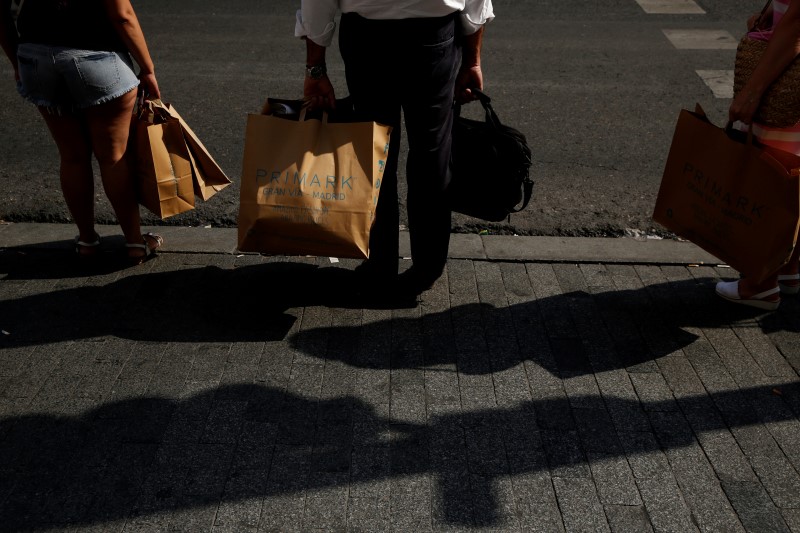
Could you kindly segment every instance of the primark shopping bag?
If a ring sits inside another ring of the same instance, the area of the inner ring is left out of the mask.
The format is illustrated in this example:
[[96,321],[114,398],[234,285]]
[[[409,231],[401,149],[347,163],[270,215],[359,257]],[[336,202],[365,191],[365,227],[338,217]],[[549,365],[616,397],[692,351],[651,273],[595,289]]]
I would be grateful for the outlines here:
[[240,207],[238,223],[238,250],[283,255],[302,255],[365,258],[369,256],[369,237],[374,218],[383,170],[388,153],[390,127],[369,121],[354,121],[352,115],[346,112],[346,101],[337,101],[337,113],[312,114],[301,110],[301,102],[269,99],[272,105],[267,114],[249,114],[247,121],[240,196]]
[[797,182],[800,157],[772,148],[754,144],[751,136],[712,125],[699,105],[694,113],[682,109],[677,123],[652,218],[674,233],[694,243],[747,276],[760,282],[788,261],[797,240],[800,217],[800,189]]

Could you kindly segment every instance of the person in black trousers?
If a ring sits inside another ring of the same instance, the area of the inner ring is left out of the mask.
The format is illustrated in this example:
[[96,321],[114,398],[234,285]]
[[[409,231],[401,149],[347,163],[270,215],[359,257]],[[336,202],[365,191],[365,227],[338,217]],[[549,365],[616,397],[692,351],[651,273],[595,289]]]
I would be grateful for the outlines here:
[[[454,100],[464,104],[477,98],[470,89],[483,89],[480,56],[484,25],[493,18],[491,0],[424,0],[413,6],[397,6],[393,0],[387,0],[381,5],[373,0],[303,0],[298,14],[295,35],[306,40],[307,63],[304,91],[305,102],[312,109],[333,109],[335,105],[334,89],[326,73],[325,52],[335,32],[335,15],[342,10],[339,31],[339,47],[344,62],[347,85],[356,115],[392,127],[389,152],[370,241],[370,258],[356,269],[366,285],[375,288],[390,287],[405,295],[418,294],[431,287],[444,271],[448,252],[452,213],[444,196],[450,177],[449,169]],[[398,278],[399,216],[397,173],[402,113],[406,127],[409,147],[407,166],[408,199],[408,221],[413,265]]]

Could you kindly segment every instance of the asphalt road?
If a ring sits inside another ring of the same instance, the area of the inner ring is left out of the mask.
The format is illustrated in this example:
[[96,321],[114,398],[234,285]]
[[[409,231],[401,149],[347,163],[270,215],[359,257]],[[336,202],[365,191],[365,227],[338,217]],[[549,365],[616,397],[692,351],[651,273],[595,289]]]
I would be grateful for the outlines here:
[[[494,0],[496,19],[488,28],[484,44],[485,89],[501,119],[525,133],[533,150],[534,199],[524,212],[513,216],[509,224],[489,224],[456,214],[455,232],[481,231],[541,235],[613,236],[628,233],[664,234],[650,218],[678,112],[700,102],[714,122],[722,125],[730,100],[716,98],[695,71],[699,69],[732,70],[735,50],[678,50],[666,38],[662,29],[725,29],[738,39],[748,14],[761,8],[761,0],[697,0],[706,15],[649,15],[633,0]],[[303,43],[292,36],[297,0],[230,0],[223,3],[207,0],[138,0],[134,2],[153,56],[164,99],[174,104],[235,183],[192,212],[168,219],[164,224],[235,226],[238,207],[238,187],[247,112],[257,112],[265,97],[300,98],[305,56]],[[10,65],[4,61],[0,70],[0,170],[0,218],[12,221],[69,221],[59,189],[57,152],[36,110],[16,95]],[[329,71],[340,96],[346,95],[342,66],[335,48],[329,52]],[[98,186],[98,221],[114,222],[108,202]],[[467,113],[480,115],[478,103],[470,105]],[[148,213],[146,223],[161,223]]]

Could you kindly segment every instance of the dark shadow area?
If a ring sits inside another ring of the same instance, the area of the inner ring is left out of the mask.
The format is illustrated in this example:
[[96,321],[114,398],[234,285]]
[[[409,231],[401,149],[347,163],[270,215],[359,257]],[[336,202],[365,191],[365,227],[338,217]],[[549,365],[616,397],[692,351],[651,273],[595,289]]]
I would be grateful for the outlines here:
[[[312,264],[275,262],[233,269],[205,266],[150,273],[145,267],[127,268],[121,258],[102,258],[95,267],[82,265],[70,254],[28,252],[8,249],[0,252],[0,275],[4,275],[5,297],[0,303],[0,328],[11,334],[0,339],[0,347],[36,345],[110,335],[138,341],[171,341],[176,342],[282,340],[297,318],[286,309],[315,305],[362,306],[352,291],[352,270],[333,267],[320,268]],[[14,298],[13,283],[17,280],[41,283],[41,293]]]
[[[787,298],[778,312],[768,313],[749,307],[733,305],[720,299],[714,292],[714,279],[698,279],[657,284],[634,290],[578,291],[542,298],[531,297],[521,303],[500,307],[482,303],[472,303],[452,308],[444,312],[351,327],[336,325],[302,330],[290,335],[289,341],[295,348],[320,359],[338,360],[359,368],[417,368],[454,364],[460,373],[485,374],[506,370],[526,361],[535,363],[557,376],[595,373],[613,369],[640,367],[643,371],[655,370],[654,362],[694,343],[699,337],[691,329],[718,329],[740,324],[757,327],[765,334],[797,332],[800,306],[796,298]],[[390,336],[392,353],[358,348]],[[350,339],[350,343],[341,348],[339,339]]]
[[102,238],[95,257],[90,260],[81,260],[75,252],[74,240],[44,242],[33,245],[0,249],[0,275],[5,274],[11,279],[71,279],[113,274],[130,268],[126,253],[124,236],[120,235],[110,235]]
[[[689,345],[698,338],[688,328],[724,328],[741,321],[757,321],[764,333],[781,333],[787,343],[800,326],[800,301],[787,297],[778,312],[766,314],[752,308],[732,305],[715,296],[711,280],[701,279],[650,285],[634,290],[577,291],[539,299],[532,295],[515,305],[497,307],[484,303],[470,303],[442,311],[366,324],[306,324],[287,338],[292,346],[315,358],[341,361],[360,368],[398,368],[412,368],[455,363],[461,373],[483,374],[511,368],[524,361],[536,363],[555,375],[593,372],[644,365]],[[47,344],[109,335],[137,341],[196,342],[275,341],[285,339],[297,321],[297,309],[313,306],[353,309],[410,307],[406,303],[382,301],[373,294],[359,294],[352,269],[280,260],[230,269],[208,266],[161,271],[128,269],[115,276],[63,278],[64,265],[51,254],[30,254],[11,249],[0,252],[0,271],[7,296],[0,302],[0,329],[10,333],[0,337],[0,348]],[[15,297],[12,284],[17,280],[43,284],[40,293]],[[384,350],[371,349],[372,345],[388,347]]]
[[[710,395],[683,397],[677,400],[690,423],[675,415],[675,401],[642,403],[619,399],[608,405],[608,411],[574,409],[568,400],[526,402],[518,407],[433,416],[427,425],[397,424],[377,414],[370,406],[352,397],[315,402],[275,389],[252,384],[221,387],[177,402],[155,397],[110,403],[77,417],[28,416],[0,419],[0,521],[3,531],[13,532],[95,524],[195,507],[214,506],[219,502],[284,495],[346,483],[352,485],[422,473],[434,474],[434,520],[451,525],[475,527],[496,525],[498,517],[495,480],[504,476],[551,471],[568,467],[587,467],[586,452],[614,458],[683,447],[696,442],[695,434],[762,423],[753,405],[770,408],[770,423],[796,418],[789,409],[774,408],[782,401],[771,385]],[[618,431],[608,414],[620,416],[643,410],[656,413],[653,432]],[[537,419],[540,412],[562,412],[562,431],[553,431]],[[782,396],[797,398],[799,385],[782,386]],[[572,400],[603,404],[602,397],[585,397]]]

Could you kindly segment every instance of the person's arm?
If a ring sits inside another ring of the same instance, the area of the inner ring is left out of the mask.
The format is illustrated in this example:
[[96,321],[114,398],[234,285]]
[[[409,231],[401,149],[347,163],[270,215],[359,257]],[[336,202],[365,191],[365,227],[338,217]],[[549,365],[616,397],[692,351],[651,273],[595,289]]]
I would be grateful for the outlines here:
[[481,50],[485,25],[494,19],[492,0],[466,0],[464,8],[460,16],[462,35],[462,55],[460,67],[456,80],[454,97],[457,102],[462,104],[477,99],[471,89],[483,90],[483,76],[481,68]]
[[751,77],[733,101],[729,110],[729,121],[739,120],[747,124],[751,123],[760,103],[762,97],[769,87],[783,72],[800,53],[800,1],[793,1],[788,9],[774,29],[773,34],[765,51]]
[[335,16],[338,10],[338,0],[301,0],[301,7],[297,12],[296,19],[295,36],[303,39],[306,44],[306,73],[303,86],[304,103],[311,109],[333,109],[335,105],[335,95],[334,90],[326,71],[326,49],[331,44],[335,29]]
[[150,98],[157,99],[161,97],[154,70],[155,70],[147,45],[136,14],[129,0],[105,0],[105,5],[108,16],[115,30],[140,68],[139,77],[145,91]]
[[482,26],[472,34],[463,36],[461,65],[456,79],[454,96],[456,101],[461,104],[477,99],[471,89],[483,90],[483,77],[481,67],[481,50],[484,27]]
[[309,71],[310,67],[321,67],[326,68],[325,56],[326,54],[326,47],[319,45],[307,37],[303,37],[306,43],[306,72],[303,89],[304,99],[304,104],[311,109],[335,109],[335,94],[334,89],[330,80],[326,72],[318,77],[313,77]]
[[15,80],[19,81],[17,56],[18,36],[11,13],[11,0],[0,0],[0,45],[11,63],[14,70]]

